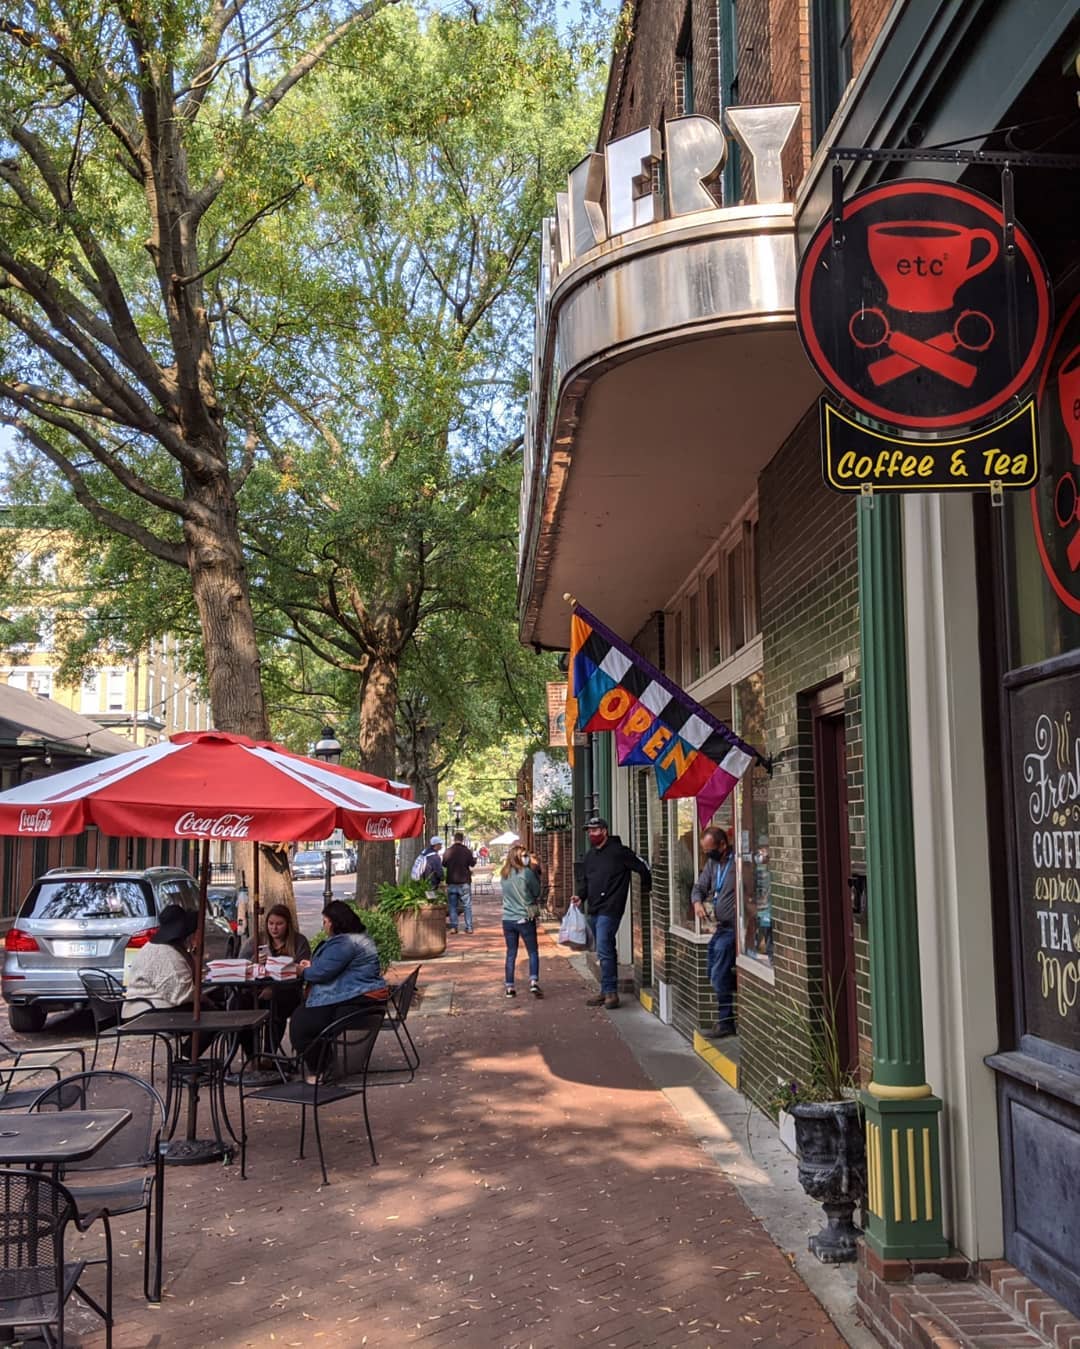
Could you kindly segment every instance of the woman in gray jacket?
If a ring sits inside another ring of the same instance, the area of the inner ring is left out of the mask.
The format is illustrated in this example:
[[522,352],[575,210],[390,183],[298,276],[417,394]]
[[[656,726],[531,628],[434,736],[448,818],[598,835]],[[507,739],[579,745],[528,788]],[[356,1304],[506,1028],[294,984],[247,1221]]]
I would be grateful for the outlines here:
[[507,998],[516,997],[515,968],[520,941],[524,942],[529,958],[530,991],[537,999],[543,996],[539,981],[539,958],[536,920],[539,912],[540,880],[519,842],[510,847],[501,870],[502,908],[502,927],[506,944],[505,993]]

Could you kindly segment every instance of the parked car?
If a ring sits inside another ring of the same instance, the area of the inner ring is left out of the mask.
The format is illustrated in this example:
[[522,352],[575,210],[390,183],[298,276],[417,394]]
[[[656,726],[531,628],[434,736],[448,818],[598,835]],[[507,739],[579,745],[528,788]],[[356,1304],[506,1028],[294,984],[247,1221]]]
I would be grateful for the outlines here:
[[323,877],[325,868],[324,851],[320,850],[298,851],[294,856],[292,862],[292,875],[294,879],[315,878]]
[[352,874],[356,869],[355,853],[350,849],[335,849],[330,849],[332,857],[332,870],[334,874]]
[[[157,915],[168,903],[198,911],[199,885],[189,872],[175,867],[156,867],[140,870],[96,871],[63,867],[46,872],[34,882],[5,938],[5,951],[0,985],[13,1031],[26,1032],[42,1030],[49,1012],[86,1004],[86,997],[77,972],[84,968],[100,969],[122,979],[125,950],[145,945],[157,930]],[[227,921],[208,911],[205,930],[206,958],[226,956],[233,936]]]

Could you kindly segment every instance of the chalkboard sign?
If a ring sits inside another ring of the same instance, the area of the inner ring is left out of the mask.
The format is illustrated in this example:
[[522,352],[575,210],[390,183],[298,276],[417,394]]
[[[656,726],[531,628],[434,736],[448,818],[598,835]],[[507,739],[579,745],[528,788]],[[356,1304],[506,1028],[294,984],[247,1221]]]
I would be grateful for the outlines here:
[[1067,669],[1059,659],[1033,675],[1008,678],[1009,734],[1015,821],[1015,862],[1019,911],[1020,955],[1026,1032],[1080,1052],[1080,664],[1070,655]]

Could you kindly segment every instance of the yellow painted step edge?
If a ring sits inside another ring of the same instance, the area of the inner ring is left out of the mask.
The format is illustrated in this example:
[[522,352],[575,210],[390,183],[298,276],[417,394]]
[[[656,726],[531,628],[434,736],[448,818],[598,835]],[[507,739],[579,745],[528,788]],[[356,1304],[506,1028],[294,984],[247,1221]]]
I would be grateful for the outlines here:
[[698,1055],[734,1089],[738,1090],[739,1069],[737,1063],[727,1057],[713,1044],[695,1030],[693,1040],[693,1048]]

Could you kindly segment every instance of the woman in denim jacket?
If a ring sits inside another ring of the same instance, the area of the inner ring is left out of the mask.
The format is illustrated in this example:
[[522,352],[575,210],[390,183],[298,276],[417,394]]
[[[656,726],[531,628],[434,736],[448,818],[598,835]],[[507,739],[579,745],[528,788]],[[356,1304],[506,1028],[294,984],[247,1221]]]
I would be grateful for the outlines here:
[[[307,989],[307,1001],[292,1014],[289,1023],[290,1038],[295,1053],[300,1057],[320,1033],[351,1009],[367,1002],[378,1004],[388,999],[388,987],[381,974],[378,950],[355,911],[342,901],[334,900],[323,909],[323,929],[328,935],[310,961],[298,961],[298,968]],[[313,1071],[317,1065],[308,1060],[308,1068]]]

